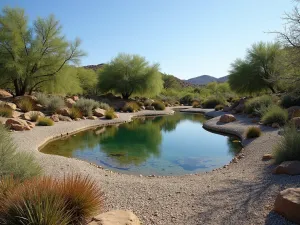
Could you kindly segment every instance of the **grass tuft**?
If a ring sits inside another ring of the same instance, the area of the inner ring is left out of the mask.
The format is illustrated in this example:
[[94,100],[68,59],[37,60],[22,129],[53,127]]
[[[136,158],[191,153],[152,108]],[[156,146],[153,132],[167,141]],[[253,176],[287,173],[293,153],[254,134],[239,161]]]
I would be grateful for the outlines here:
[[263,113],[262,120],[263,124],[268,125],[270,125],[274,123],[278,123],[281,126],[285,125],[288,119],[288,112],[280,107],[276,105],[272,105],[269,107],[265,109],[267,110],[264,110],[264,115]]
[[108,119],[112,119],[117,118],[117,117],[113,108],[108,109],[110,110],[106,110],[105,114],[105,118]]
[[260,137],[261,135],[261,131],[259,127],[250,127],[247,129],[246,136],[248,139],[253,138]]
[[98,102],[94,100],[90,99],[81,98],[76,102],[75,107],[79,109],[81,112],[83,116],[92,116],[93,114],[93,110],[100,106]]
[[48,111],[52,113],[56,113],[57,111],[65,106],[65,103],[63,98],[59,96],[51,96],[49,99],[47,106],[46,106]]
[[81,113],[80,109],[76,108],[77,107],[73,107],[69,110],[69,114],[70,118],[74,120],[75,119],[80,118],[82,117],[82,113]]
[[165,108],[165,106],[163,102],[159,101],[156,101],[152,103],[152,105],[155,109],[156,110],[164,110]]
[[54,121],[52,119],[45,117],[40,117],[37,121],[37,125],[40,126],[52,126],[54,125]]
[[218,111],[223,110],[224,106],[223,104],[219,104],[215,106],[215,111]]
[[127,102],[123,108],[122,107],[122,111],[127,112],[127,111],[130,112],[135,112],[139,110],[140,108],[140,106],[135,102]]
[[31,99],[26,97],[25,97],[21,99],[20,99],[17,105],[18,105],[18,106],[21,110],[23,112],[27,112],[32,111],[34,107],[33,108],[33,103]]
[[0,106],[0,117],[4,117],[8,118],[12,117],[13,113],[13,110],[5,106]]
[[260,110],[266,108],[274,104],[271,96],[263,95],[265,96],[256,97],[249,100],[245,103],[245,112],[248,114],[255,114],[260,116],[263,112],[259,112],[262,111]]

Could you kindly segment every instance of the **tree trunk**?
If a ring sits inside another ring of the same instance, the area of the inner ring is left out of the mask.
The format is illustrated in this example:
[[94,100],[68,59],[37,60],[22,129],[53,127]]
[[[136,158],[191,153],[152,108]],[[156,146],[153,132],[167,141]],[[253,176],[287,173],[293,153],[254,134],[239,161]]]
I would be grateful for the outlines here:
[[16,79],[12,82],[14,83],[15,91],[15,96],[20,96],[20,90],[19,85],[17,79]]
[[269,86],[269,88],[272,92],[273,94],[276,93],[275,89],[271,86]]
[[130,96],[130,94],[128,93],[122,93],[122,98],[127,100]]

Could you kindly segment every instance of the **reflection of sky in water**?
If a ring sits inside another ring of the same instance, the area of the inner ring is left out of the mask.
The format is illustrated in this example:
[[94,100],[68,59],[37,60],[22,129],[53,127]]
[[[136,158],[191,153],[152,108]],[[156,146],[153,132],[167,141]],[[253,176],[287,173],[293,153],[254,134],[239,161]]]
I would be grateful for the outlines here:
[[239,143],[234,143],[233,138],[209,132],[202,128],[202,124],[205,120],[204,116],[197,114],[175,113],[175,116],[169,116],[141,119],[136,119],[130,123],[112,127],[100,128],[79,133],[69,138],[62,140],[58,140],[48,144],[42,151],[51,154],[55,154],[83,159],[116,171],[128,173],[141,174],[147,175],[151,174],[162,175],[178,175],[208,171],[228,163],[232,157],[241,147]]

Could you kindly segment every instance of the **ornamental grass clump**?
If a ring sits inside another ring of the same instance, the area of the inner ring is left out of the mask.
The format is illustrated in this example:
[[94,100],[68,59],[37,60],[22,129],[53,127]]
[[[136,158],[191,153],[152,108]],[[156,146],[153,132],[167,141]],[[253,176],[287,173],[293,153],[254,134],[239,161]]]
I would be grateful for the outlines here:
[[29,98],[25,97],[21,99],[20,99],[17,104],[19,108],[20,108],[22,112],[27,112],[32,111],[34,107],[33,104],[32,100]]
[[140,110],[140,106],[135,102],[127,102],[122,109],[122,111],[127,112],[135,112],[139,110]]
[[37,99],[37,103],[43,106],[47,106],[49,103],[50,99],[46,94],[39,92],[41,93],[38,93],[35,95]]
[[100,102],[98,103],[98,107],[102,109],[107,110],[110,108],[110,105],[106,103]]
[[259,116],[263,114],[259,112],[263,109],[266,108],[274,104],[272,97],[267,95],[263,95],[265,96],[256,97],[249,100],[245,103],[245,112],[248,114],[255,114]]
[[252,138],[256,138],[261,136],[261,131],[259,127],[250,127],[247,129],[246,136],[248,139]]
[[69,114],[70,118],[74,120],[75,119],[80,118],[82,117],[82,113],[81,113],[80,109],[76,108],[77,107],[72,107],[71,109],[70,107]]
[[99,103],[94,100],[90,99],[88,99],[82,98],[78,100],[74,106],[80,110],[83,116],[92,116],[93,114],[93,110],[99,107]]
[[40,115],[38,111],[32,111],[29,116],[30,117],[30,121],[35,122],[39,119]]
[[263,124],[268,125],[272,125],[273,123],[277,123],[281,126],[285,125],[288,119],[288,114],[287,110],[284,109],[276,105],[272,105],[265,110],[264,111],[264,115],[263,113],[262,120]]
[[105,118],[108,119],[112,119],[117,118],[117,117],[113,108],[108,109],[110,110],[106,110],[105,114]]
[[300,147],[299,149],[300,143],[300,131],[299,133],[294,125],[290,125],[285,127],[283,135],[278,144],[275,146],[274,151],[274,158],[276,163],[280,163],[285,161],[289,161],[300,160]]
[[63,98],[59,96],[51,96],[49,99],[49,101],[46,107],[47,107],[47,110],[51,113],[56,113],[57,111],[65,106],[65,103]]
[[165,106],[163,102],[159,101],[156,101],[152,103],[152,105],[155,109],[156,110],[164,110],[165,108]]
[[192,107],[195,108],[200,108],[201,106],[200,101],[196,100],[195,99],[192,103]]
[[224,106],[225,105],[220,104],[215,106],[215,111],[218,111],[223,110]]
[[41,172],[41,167],[37,163],[33,157],[33,156],[27,153],[21,152],[16,152],[16,146],[10,136],[10,133],[6,130],[4,126],[0,124],[0,179],[7,176],[12,176],[18,180],[22,180],[36,176],[38,176]]
[[39,126],[52,126],[54,125],[54,121],[52,119],[45,117],[40,117],[39,119],[38,117],[37,124]]
[[13,113],[13,110],[5,106],[0,106],[0,117],[4,117],[8,118],[12,117]]

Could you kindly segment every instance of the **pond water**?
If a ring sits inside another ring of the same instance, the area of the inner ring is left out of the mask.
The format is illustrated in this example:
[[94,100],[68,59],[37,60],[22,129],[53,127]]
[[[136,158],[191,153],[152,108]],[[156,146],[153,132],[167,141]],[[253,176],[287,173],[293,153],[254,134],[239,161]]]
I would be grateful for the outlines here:
[[228,163],[236,153],[240,152],[241,146],[237,138],[213,133],[202,128],[202,124],[207,119],[201,114],[193,114],[177,112],[171,116],[150,117],[134,119],[132,122],[116,126],[102,127],[92,130],[84,131],[63,139],[56,140],[46,145],[41,151],[45,153],[77,158],[88,161],[112,170],[124,173],[150,175],[180,175],[208,171],[222,166]]

